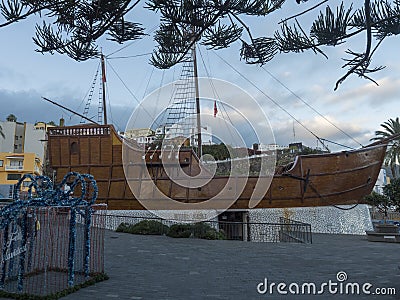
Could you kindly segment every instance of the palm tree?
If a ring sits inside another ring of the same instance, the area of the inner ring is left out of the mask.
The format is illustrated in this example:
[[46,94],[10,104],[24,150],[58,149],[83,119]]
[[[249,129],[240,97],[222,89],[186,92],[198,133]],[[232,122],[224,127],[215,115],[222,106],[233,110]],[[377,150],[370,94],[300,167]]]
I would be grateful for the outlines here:
[[[393,177],[397,178],[395,168],[396,163],[400,161],[400,136],[390,142],[389,145],[388,150],[386,154],[385,163],[386,166],[390,166],[392,173]],[[396,120],[390,119],[382,124],[380,125],[386,130],[380,130],[375,132],[376,137],[370,140],[381,140],[391,136],[395,134],[400,134],[400,126],[399,117],[397,117]]]
[[6,120],[9,122],[16,122],[17,121],[17,117],[13,114],[11,114],[7,116]]
[[4,138],[5,138],[5,136],[2,129],[1,124],[0,127],[0,136]]

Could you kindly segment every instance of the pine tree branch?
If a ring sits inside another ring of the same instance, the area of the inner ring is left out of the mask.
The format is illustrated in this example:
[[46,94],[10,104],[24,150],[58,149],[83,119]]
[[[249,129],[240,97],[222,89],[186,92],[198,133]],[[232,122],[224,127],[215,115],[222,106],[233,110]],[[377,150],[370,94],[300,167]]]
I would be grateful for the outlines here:
[[370,55],[372,39],[371,17],[370,12],[370,0],[364,0],[365,14],[366,35],[367,35],[366,49],[364,54],[361,60],[356,64],[343,76],[337,81],[334,90],[336,91],[339,85],[350,75],[354,73],[359,68],[363,66],[364,63],[365,65],[370,58]]
[[289,20],[296,18],[309,12],[315,9],[325,3],[329,1],[330,0],[323,0],[323,1],[317,4],[312,7],[297,14],[280,21],[278,24],[281,24]]
[[116,13],[113,17],[109,18],[107,22],[93,35],[93,39],[96,40],[102,36],[112,24],[114,24],[117,20],[121,18],[135,7],[141,0],[138,0],[134,3],[129,7],[128,7],[131,1],[126,1],[126,2]]
[[[34,39],[35,44],[41,48],[35,51],[42,53],[56,51],[61,54],[65,53],[76,60],[85,60],[96,54],[96,47],[90,44],[105,34],[106,31],[121,18],[134,8],[141,0],[137,0],[136,2],[129,6],[131,1],[126,0],[124,4],[117,10],[111,14],[102,22],[101,26],[94,31],[87,34],[88,31],[86,27],[81,27],[77,24],[70,25],[67,27],[73,27],[70,32],[75,32],[70,39],[62,41],[60,36],[61,32],[54,34],[50,31],[50,25],[42,30],[39,30]],[[46,38],[41,35],[47,30],[48,34]],[[54,41],[58,40],[57,44],[50,41]],[[65,26],[63,25],[59,25],[58,27]],[[84,31],[85,35],[82,34]]]
[[[47,4],[49,5],[41,6],[40,6],[36,8],[32,8],[25,13],[21,15],[16,18],[0,24],[0,28],[5,27],[12,24],[24,19],[30,16],[40,12],[47,9],[51,9],[55,4]],[[68,1],[61,1],[65,3]],[[56,4],[59,5],[59,3]]]
[[229,18],[230,18],[232,23],[233,23],[233,22],[230,16],[232,16],[244,27],[248,34],[251,41],[253,42],[254,40],[251,33],[249,26],[248,26],[235,14],[231,12],[231,13],[228,14]]
[[[203,27],[199,32],[195,33],[190,42],[186,48],[175,60],[175,64],[180,62],[183,61],[189,51],[193,46],[200,38],[206,29],[213,25],[223,13],[225,13],[227,8],[229,7],[231,0],[227,0],[219,9],[219,12],[215,14],[215,16],[207,23],[203,26],[201,27]],[[151,64],[157,67],[169,68],[173,65],[168,66],[164,66],[160,65],[157,64],[157,59],[154,57],[157,57],[157,53],[155,52],[152,57],[150,61]]]

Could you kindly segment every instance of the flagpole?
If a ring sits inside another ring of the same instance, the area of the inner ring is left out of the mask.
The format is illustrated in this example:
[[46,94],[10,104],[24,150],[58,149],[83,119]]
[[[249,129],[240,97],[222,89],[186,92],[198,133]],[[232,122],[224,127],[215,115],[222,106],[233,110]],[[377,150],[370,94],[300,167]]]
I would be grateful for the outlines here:
[[106,96],[106,89],[105,84],[106,80],[105,65],[105,61],[103,53],[101,51],[101,61],[102,79],[102,95],[103,109],[104,119],[103,124],[106,125],[107,125],[107,121]]
[[200,109],[200,100],[199,96],[198,75],[197,69],[196,50],[196,43],[194,43],[192,52],[193,52],[194,71],[195,91],[196,108],[197,124],[197,128],[198,150],[198,154],[197,152],[199,159],[202,155],[202,141],[201,130]]

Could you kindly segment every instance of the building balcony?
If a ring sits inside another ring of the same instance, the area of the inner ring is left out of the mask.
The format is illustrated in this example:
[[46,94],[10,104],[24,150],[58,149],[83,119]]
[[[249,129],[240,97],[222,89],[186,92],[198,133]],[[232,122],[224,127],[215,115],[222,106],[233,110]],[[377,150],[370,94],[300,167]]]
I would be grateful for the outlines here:
[[5,167],[5,171],[19,171],[24,170],[24,167],[22,166],[14,166],[6,165]]

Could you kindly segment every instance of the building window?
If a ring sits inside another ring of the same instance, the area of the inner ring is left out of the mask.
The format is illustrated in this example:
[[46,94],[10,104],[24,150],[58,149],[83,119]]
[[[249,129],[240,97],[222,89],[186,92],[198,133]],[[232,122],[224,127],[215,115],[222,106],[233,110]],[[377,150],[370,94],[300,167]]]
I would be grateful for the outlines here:
[[8,174],[7,176],[7,180],[19,180],[21,178],[21,174]]
[[11,160],[10,162],[10,166],[13,167],[23,167],[23,160],[21,159],[17,159],[19,160]]
[[3,167],[4,161],[2,160],[0,160],[0,167]]
[[18,140],[18,136],[15,136],[15,140]]
[[18,149],[18,145],[14,145],[14,149],[17,150]]
[[77,142],[72,142],[71,145],[70,150],[71,154],[78,154],[79,150],[79,146]]

